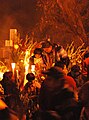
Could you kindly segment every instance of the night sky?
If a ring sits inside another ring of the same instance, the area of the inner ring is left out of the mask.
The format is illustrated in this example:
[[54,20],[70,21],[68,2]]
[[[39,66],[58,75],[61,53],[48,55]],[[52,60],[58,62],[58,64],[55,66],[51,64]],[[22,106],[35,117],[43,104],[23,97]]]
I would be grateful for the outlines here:
[[18,33],[19,31],[22,36],[26,35],[24,34],[28,34],[37,22],[38,20],[38,13],[36,4],[36,0],[0,0],[0,40],[3,39],[8,39],[9,35],[9,30],[10,28],[14,28],[18,29]]

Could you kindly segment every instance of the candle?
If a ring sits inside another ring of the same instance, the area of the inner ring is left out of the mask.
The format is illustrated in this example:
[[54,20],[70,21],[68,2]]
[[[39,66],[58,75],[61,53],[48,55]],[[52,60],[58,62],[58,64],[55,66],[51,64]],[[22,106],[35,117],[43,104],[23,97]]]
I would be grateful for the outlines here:
[[31,72],[35,74],[35,65],[31,65]]
[[17,79],[19,79],[19,73],[17,69],[16,72]]
[[29,65],[28,63],[25,67],[25,76],[24,81],[24,85],[27,83],[26,76],[29,70]]
[[15,63],[11,63],[13,75],[14,77],[15,67]]

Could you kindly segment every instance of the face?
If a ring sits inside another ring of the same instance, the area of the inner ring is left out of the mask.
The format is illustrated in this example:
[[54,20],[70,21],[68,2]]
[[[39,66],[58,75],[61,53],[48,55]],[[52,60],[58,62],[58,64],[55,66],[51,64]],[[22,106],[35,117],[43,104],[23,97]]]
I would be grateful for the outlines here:
[[44,51],[48,53],[50,53],[52,50],[52,46],[51,46],[47,48],[43,48]]

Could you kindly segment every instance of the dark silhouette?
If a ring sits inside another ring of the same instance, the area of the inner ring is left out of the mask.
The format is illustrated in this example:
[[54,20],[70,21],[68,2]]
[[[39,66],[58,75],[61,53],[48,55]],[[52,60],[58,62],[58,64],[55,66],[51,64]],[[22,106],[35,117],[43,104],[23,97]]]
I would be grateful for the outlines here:
[[13,78],[13,74],[10,70],[9,72],[6,72],[4,73],[2,81],[0,82],[3,88],[4,88],[5,102],[9,108],[15,111],[18,115],[21,120],[22,117],[24,112],[23,105],[19,97],[19,90],[18,90],[16,85],[14,81],[12,80]]
[[42,84],[40,92],[39,102],[40,108],[40,112],[41,120],[50,120],[48,119],[55,120],[79,120],[80,110],[80,108],[78,102],[75,97],[73,89],[69,89],[71,88],[67,85],[70,83],[68,83],[62,70],[57,67],[53,67],[48,70],[49,71],[44,72],[45,75],[46,73],[46,78]]
[[89,120],[89,81],[87,81],[81,88],[79,91],[79,99],[81,102],[83,107],[82,108],[81,115],[80,116],[80,120]]
[[67,74],[70,76],[75,80],[77,87],[81,87],[84,83],[83,79],[83,75],[80,69],[80,66],[76,65],[74,65],[71,67],[71,71]]

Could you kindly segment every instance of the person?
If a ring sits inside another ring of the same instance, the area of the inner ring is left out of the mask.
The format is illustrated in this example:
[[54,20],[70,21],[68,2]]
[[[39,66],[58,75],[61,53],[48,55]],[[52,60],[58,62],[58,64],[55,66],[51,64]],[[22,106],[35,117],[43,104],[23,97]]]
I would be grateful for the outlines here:
[[9,72],[5,72],[3,75],[3,78],[1,82],[0,82],[4,90],[4,93],[7,97],[5,99],[6,104],[10,107],[13,108],[16,103],[16,101],[19,95],[19,90],[18,90],[16,85],[14,81],[13,83],[12,77],[13,79],[13,73],[11,71],[7,71]]
[[19,95],[19,91],[15,83],[12,79],[13,79],[13,75],[12,71],[7,71],[9,72],[5,72],[3,75],[3,78],[1,82],[0,80],[0,83],[2,86],[4,90],[4,97],[5,95],[4,100],[5,102],[8,107],[17,113],[19,118],[21,119],[23,117],[24,111],[22,102],[20,100]]
[[49,41],[44,41],[42,44],[43,53],[46,57],[46,69],[48,69],[53,66],[53,65],[55,62],[55,51],[54,51],[52,43]]
[[64,62],[60,60],[61,61],[56,61],[55,65],[54,66],[60,67],[64,72],[67,76],[68,70],[66,67]]
[[82,86],[84,83],[83,79],[83,75],[80,69],[80,66],[76,64],[77,65],[73,65],[71,68],[71,70],[67,75],[72,77],[75,81],[78,88]]
[[[24,108],[26,112],[26,119],[29,120],[27,119],[32,119],[33,118],[33,114],[37,111],[38,97],[40,86],[40,84],[39,83],[35,81],[35,75],[33,73],[29,73],[26,75],[26,79],[29,81],[25,84],[23,91],[21,93],[21,99],[24,105]],[[29,112],[30,109],[30,114]]]
[[[32,73],[28,73],[26,76],[26,78],[28,81],[25,85],[21,93],[23,94],[24,99],[24,101],[26,97],[25,96],[29,97],[29,96],[38,94],[37,92],[36,94],[37,90],[36,92],[37,88],[40,89],[40,84],[36,81],[35,80],[35,75]],[[28,99],[29,99],[29,98],[28,97]],[[27,95],[28,95],[28,96],[27,96]]]
[[65,71],[68,71],[64,68],[65,64],[61,61],[57,61],[54,66],[59,68],[63,71],[65,80],[67,81],[65,82],[69,84],[67,84],[71,89],[76,90],[77,88],[76,83],[72,77],[66,74],[68,73]]
[[79,100],[80,100],[82,104],[82,108],[80,118],[80,120],[89,120],[89,81],[87,81],[81,88],[79,91]]
[[40,112],[40,116],[41,120],[50,120],[48,119],[55,120],[79,120],[80,110],[78,102],[76,98],[75,97],[73,89],[70,89],[69,84],[64,76],[65,76],[64,72],[60,68],[56,66],[57,67],[52,67],[46,71],[42,73],[46,74],[45,75],[45,79],[41,86],[39,98],[39,104]]
[[88,71],[89,67],[88,69],[89,63],[89,52],[86,52],[84,55],[84,57],[82,65],[82,70],[84,82],[87,82],[85,81],[89,80],[89,76],[88,72],[89,70]]
[[32,73],[31,68],[32,67],[30,66],[35,65],[35,74],[39,79],[40,77],[41,71],[45,69],[45,57],[42,53],[42,49],[41,48],[37,48],[34,50],[34,54],[29,60],[30,70]]
[[56,55],[57,53],[56,57],[56,61],[62,61],[65,66],[66,64],[67,69],[70,62],[67,52],[63,47],[64,46],[59,45],[58,44],[56,48],[55,46]]
[[43,52],[46,56],[46,60],[48,64],[46,65],[48,65],[47,69],[53,66],[54,66],[54,64],[58,61],[62,61],[68,68],[69,62],[69,58],[68,58],[66,50],[60,45],[53,43],[53,44],[49,41],[44,41],[42,44]]
[[60,67],[63,71],[64,69],[64,63],[61,61],[57,61],[54,66]]

